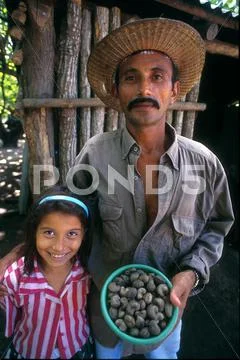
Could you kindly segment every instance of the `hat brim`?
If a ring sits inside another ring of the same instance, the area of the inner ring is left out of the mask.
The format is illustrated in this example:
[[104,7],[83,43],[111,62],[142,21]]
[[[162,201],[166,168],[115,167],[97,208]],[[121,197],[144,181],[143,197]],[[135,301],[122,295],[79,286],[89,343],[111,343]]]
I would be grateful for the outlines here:
[[161,18],[156,18],[152,19],[144,19],[126,24],[115,30],[100,41],[90,55],[87,68],[88,79],[91,86],[96,95],[104,102],[106,106],[114,109],[120,112],[119,102],[112,96],[112,87],[116,70],[118,65],[123,59],[137,51],[142,50],[153,50],[162,52],[168,55],[178,68],[179,72],[180,89],[179,98],[187,94],[190,90],[200,79],[205,59],[205,44],[199,33],[189,25],[181,21]]

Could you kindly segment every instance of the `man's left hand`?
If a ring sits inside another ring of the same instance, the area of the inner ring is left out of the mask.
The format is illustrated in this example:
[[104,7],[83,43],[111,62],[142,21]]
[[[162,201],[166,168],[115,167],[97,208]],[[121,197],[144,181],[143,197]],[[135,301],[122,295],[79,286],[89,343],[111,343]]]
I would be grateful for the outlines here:
[[196,281],[195,274],[192,270],[186,270],[176,274],[172,279],[173,288],[172,289],[170,293],[170,300],[172,304],[178,307],[179,307],[181,314],[184,309],[186,305],[189,295]]

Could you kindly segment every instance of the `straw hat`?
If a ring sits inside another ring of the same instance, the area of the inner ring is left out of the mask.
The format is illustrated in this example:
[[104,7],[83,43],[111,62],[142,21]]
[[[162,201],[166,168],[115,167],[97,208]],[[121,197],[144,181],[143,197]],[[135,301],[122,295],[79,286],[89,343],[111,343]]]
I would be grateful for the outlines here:
[[199,33],[189,25],[183,22],[175,20],[162,18],[154,18],[152,19],[144,19],[135,21],[124,25],[110,33],[98,43],[89,58],[87,71],[89,83],[96,94],[107,106],[116,110],[120,111],[119,105],[117,101],[111,94],[112,85],[114,81],[115,72],[118,65],[123,59],[135,52],[141,50],[153,50],[160,51],[168,55],[179,69],[180,91],[179,97],[184,96],[200,78],[205,58],[205,47],[204,42]]

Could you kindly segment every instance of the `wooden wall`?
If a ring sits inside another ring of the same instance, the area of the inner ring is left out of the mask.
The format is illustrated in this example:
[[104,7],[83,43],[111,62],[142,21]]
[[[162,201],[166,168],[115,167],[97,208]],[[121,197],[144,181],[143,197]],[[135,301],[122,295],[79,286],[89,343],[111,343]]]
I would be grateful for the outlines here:
[[[70,0],[65,3],[64,16],[59,27],[57,29],[54,16],[56,5],[54,1],[34,0],[25,0],[26,5],[22,11],[27,14],[27,21],[16,21],[16,26],[23,35],[18,40],[18,48],[22,54],[22,60],[19,64],[21,71],[19,104],[21,104],[28,149],[29,181],[32,187],[33,181],[33,165],[55,165],[59,168],[60,180],[64,181],[69,168],[73,165],[76,155],[90,137],[105,131],[114,130],[124,125],[124,115],[111,109],[107,109],[94,95],[89,85],[86,74],[86,66],[89,55],[93,46],[111,31],[123,24],[138,18],[122,12],[120,8],[99,6],[88,1]],[[182,101],[186,103],[176,103],[168,113],[168,120],[176,129],[177,133],[191,138],[193,133],[196,110],[204,110],[204,105],[197,107],[197,103],[199,88],[199,83]],[[45,172],[43,182],[53,175]]]

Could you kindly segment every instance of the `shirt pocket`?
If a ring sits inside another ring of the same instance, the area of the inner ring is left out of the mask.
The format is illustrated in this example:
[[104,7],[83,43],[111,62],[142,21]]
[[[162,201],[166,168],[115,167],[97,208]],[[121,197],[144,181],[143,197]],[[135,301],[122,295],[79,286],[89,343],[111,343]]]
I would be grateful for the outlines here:
[[121,228],[122,230],[122,213],[123,209],[117,206],[104,203],[100,201],[99,204],[100,217],[101,217],[103,229],[103,243],[107,248],[107,250],[110,254],[110,251],[124,251],[124,244],[121,238],[122,233]]
[[185,216],[181,216],[173,214],[171,218],[172,218],[172,222],[174,231],[173,238],[173,242],[174,248],[178,250],[179,251],[181,255],[183,255],[190,251],[195,242],[198,237],[204,226],[204,221],[203,221],[198,218],[189,217]]

